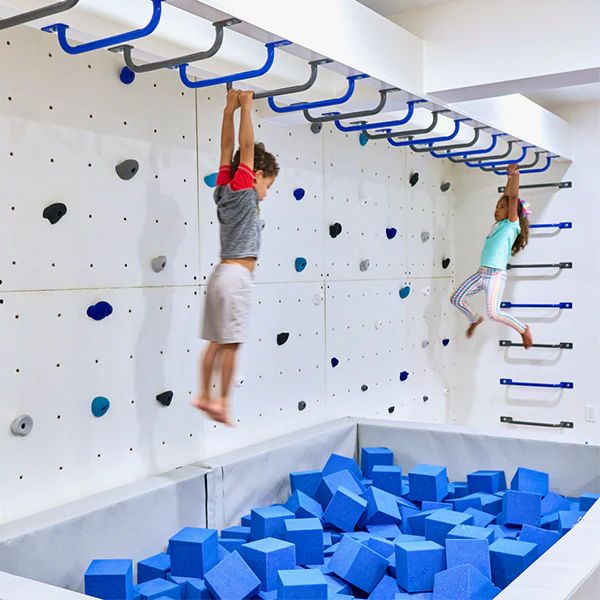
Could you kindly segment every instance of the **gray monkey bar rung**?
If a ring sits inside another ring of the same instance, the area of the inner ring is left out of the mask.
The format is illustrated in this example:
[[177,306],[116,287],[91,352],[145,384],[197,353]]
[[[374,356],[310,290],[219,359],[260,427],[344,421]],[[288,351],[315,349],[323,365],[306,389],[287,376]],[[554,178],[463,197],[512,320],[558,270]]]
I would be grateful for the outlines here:
[[78,4],[79,0],[66,0],[47,6],[36,9],[10,17],[4,19],[0,19],[0,30],[6,29],[32,21],[61,13],[71,9]]
[[140,65],[133,62],[132,56],[133,46],[127,44],[113,47],[108,50],[113,52],[123,52],[126,65],[129,69],[135,73],[144,73],[166,68],[171,68],[184,64],[207,59],[215,55],[220,50],[223,40],[223,28],[242,23],[239,19],[232,18],[225,20],[213,23],[213,25],[216,29],[216,35],[212,46],[207,50],[173,58]]
[[431,143],[424,147],[414,146],[409,147],[415,152],[422,153],[434,151],[442,151],[469,148],[476,144],[480,136],[480,131],[489,128],[488,126],[481,126],[479,127],[473,127],[475,133],[473,138],[469,143],[450,144],[446,145],[436,146]]
[[509,416],[500,416],[500,423],[505,423],[519,425],[537,426],[542,427],[560,428],[573,429],[574,427],[573,422],[563,421],[557,424],[551,423],[535,422],[515,420]]
[[[541,348],[562,349],[573,349],[573,342],[561,342],[556,344],[532,344],[531,347]],[[524,347],[523,343],[512,342],[511,340],[499,340],[499,346],[504,347]]]
[[[565,181],[563,182],[545,183],[535,184],[519,185],[520,189],[532,189],[541,188],[556,187],[559,189],[572,188],[572,181]],[[498,187],[498,193],[503,193],[505,190],[505,186],[500,186],[502,187]]]
[[366,136],[366,138],[375,140],[379,139],[411,137],[411,136],[431,132],[437,126],[439,118],[439,114],[448,112],[452,112],[448,109],[438,110],[432,111],[432,122],[427,128],[408,130],[394,133],[390,132],[379,134],[371,134],[365,129],[362,133]]
[[[309,78],[305,83],[292,86],[275,89],[254,94],[254,99],[263,99],[269,97],[279,96],[296,93],[308,90],[315,83],[318,71],[318,66],[334,62],[330,59],[325,58],[309,62],[311,68],[311,72]],[[229,83],[227,89],[231,89]]]
[[561,262],[559,263],[555,263],[533,264],[507,264],[507,269],[534,268],[548,268],[569,269],[573,268],[573,262]]

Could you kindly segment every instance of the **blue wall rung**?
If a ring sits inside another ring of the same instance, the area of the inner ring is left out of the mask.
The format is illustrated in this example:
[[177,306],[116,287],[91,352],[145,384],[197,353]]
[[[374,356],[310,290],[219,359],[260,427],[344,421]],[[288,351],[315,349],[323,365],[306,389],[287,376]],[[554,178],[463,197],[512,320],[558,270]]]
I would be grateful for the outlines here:
[[507,378],[500,378],[500,385],[507,385],[529,387],[551,388],[568,389],[574,389],[574,383],[569,381],[562,381],[556,384],[546,383],[525,382],[515,381],[511,379]]
[[569,309],[573,308],[573,302],[563,302],[552,304],[518,304],[505,301],[501,303],[501,308],[550,308]]
[[530,229],[533,228],[549,228],[568,229],[572,229],[572,222],[562,222],[558,223],[538,224],[529,224]]

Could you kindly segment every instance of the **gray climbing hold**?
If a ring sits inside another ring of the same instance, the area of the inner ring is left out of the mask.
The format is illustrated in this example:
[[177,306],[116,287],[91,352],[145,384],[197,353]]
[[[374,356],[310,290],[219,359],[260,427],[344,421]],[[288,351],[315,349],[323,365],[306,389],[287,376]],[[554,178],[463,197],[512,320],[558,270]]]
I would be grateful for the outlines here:
[[445,182],[441,184],[440,189],[442,192],[446,192],[450,189],[451,185],[449,182]]
[[429,398],[427,397],[429,396],[425,395],[423,397],[423,401],[426,402],[427,402]]
[[303,411],[306,407],[306,402],[302,401],[301,400],[298,404],[298,409],[299,411]]
[[160,256],[153,259],[151,265],[152,263],[152,268],[154,272],[158,273],[165,269],[167,262],[167,258],[164,256]]
[[262,231],[263,230],[265,229],[265,225],[266,223],[264,219],[260,219],[259,221],[259,225]]
[[428,347],[429,343],[429,341],[427,340],[423,340],[421,343],[421,347],[424,348]]
[[342,230],[342,226],[340,223],[336,222],[336,223],[330,225],[329,230],[330,235],[333,239],[334,238],[341,234]]
[[322,123],[312,123],[310,127],[311,132],[314,134],[318,134],[321,132],[322,128]]
[[363,272],[367,271],[370,265],[370,261],[369,259],[365,259],[361,261],[359,267],[361,272]]
[[12,422],[11,426],[11,430],[14,435],[21,436],[27,436],[31,432],[33,425],[33,420],[31,416],[27,415],[21,415]]
[[424,244],[425,243],[429,240],[430,236],[429,232],[428,232],[425,231],[421,233],[421,240]]
[[419,180],[419,173],[417,172],[413,172],[410,177],[409,180],[411,187],[414,187],[417,183]]
[[139,164],[137,160],[132,159],[128,159],[117,165],[115,169],[119,177],[124,180],[130,180],[136,175],[139,170]]
[[361,391],[365,392],[366,391],[368,390],[368,386],[366,384],[362,384],[364,385],[361,385]]

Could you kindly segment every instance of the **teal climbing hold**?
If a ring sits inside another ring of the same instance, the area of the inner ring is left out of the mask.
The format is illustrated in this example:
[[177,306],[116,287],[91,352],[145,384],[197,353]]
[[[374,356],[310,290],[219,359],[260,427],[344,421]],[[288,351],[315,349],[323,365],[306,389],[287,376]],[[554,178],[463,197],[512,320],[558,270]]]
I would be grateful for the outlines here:
[[293,191],[294,198],[298,201],[302,200],[304,198],[305,194],[305,190],[302,188],[298,188]]
[[406,381],[409,375],[410,374],[406,371],[402,371],[400,374],[400,381]]
[[364,147],[368,142],[370,140],[364,132],[361,132],[359,136],[359,141],[360,145]]
[[410,286],[404,286],[404,287],[400,289],[399,294],[402,299],[403,299],[407,298],[410,293],[411,289]]
[[94,398],[91,405],[92,414],[96,417],[100,417],[104,416],[110,407],[110,403],[108,399],[104,397],[99,396]]
[[204,177],[204,182],[207,186],[211,188],[215,188],[217,184],[217,179],[218,173],[212,173]]
[[302,257],[297,257],[295,260],[295,269],[297,272],[301,272],[305,269],[307,265],[307,261],[306,258]]

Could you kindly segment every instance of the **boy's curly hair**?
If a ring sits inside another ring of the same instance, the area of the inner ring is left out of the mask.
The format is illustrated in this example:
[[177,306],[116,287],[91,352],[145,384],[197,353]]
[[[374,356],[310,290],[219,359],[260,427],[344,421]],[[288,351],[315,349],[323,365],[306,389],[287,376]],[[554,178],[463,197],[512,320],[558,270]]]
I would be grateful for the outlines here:
[[[276,177],[279,173],[279,167],[276,159],[274,155],[266,151],[264,144],[262,142],[258,143],[255,143],[254,152],[254,159],[253,172],[262,171],[266,177]],[[231,164],[232,175],[235,175],[240,163],[240,148],[235,153]]]
[[[511,255],[514,255],[525,248],[528,243],[529,233],[529,221],[523,210],[523,206],[520,200],[517,203],[517,208],[520,227],[521,230],[514,242],[511,251]],[[504,195],[501,199],[509,200],[508,196]]]

